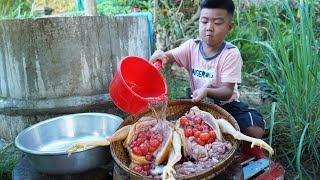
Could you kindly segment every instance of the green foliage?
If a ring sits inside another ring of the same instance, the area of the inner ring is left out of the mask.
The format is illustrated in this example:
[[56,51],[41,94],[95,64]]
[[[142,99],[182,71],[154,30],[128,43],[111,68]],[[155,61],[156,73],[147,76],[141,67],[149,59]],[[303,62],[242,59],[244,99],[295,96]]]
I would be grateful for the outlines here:
[[2,96],[0,96],[0,99],[7,100],[9,98]]
[[119,14],[124,14],[129,13],[132,8],[136,7],[140,8],[142,12],[153,12],[153,2],[151,1],[131,0],[121,0],[117,1],[111,0],[105,0],[98,4],[97,5],[97,10],[99,15],[108,16]]
[[146,11],[153,12],[153,1],[149,1],[133,0],[126,0],[129,1],[125,3],[130,4],[131,9],[132,8],[137,7],[141,9],[142,11]]
[[2,148],[0,145],[0,179],[5,180],[11,180],[12,178],[12,171],[16,164],[19,159],[21,159],[22,155],[23,155],[21,151],[16,148],[13,141],[6,143]]
[[121,1],[115,1],[107,0],[105,1],[104,1],[100,4],[97,5],[97,11],[99,15],[108,16],[117,14],[128,13],[130,9],[130,7],[126,5],[121,3]]
[[160,1],[158,14],[158,18],[157,27],[159,39],[158,40],[161,47],[157,47],[164,50],[169,50],[180,45],[183,42],[190,38],[194,38],[198,36],[198,18],[193,21],[191,19],[193,15],[197,12],[198,5],[200,4],[198,0],[193,1],[191,0],[180,1],[178,0],[174,0],[169,2],[164,1]]
[[191,90],[187,88],[189,88],[189,83],[188,79],[179,79],[175,73],[172,69],[172,64],[170,64],[165,67],[165,68],[161,70],[164,77],[166,81],[168,90],[168,98],[169,100],[178,99],[183,99],[190,98],[191,92]]
[[[273,90],[277,94],[276,99],[280,104],[279,111],[288,118],[285,119],[287,125],[283,127],[283,135],[290,140],[286,142],[282,142],[282,146],[289,148],[284,152],[289,162],[295,162],[295,168],[299,174],[300,178],[307,176],[310,178],[315,178],[320,162],[320,153],[319,155],[320,144],[314,142],[320,142],[319,132],[320,110],[320,80],[319,41],[315,36],[313,25],[314,9],[313,1],[301,1],[299,6],[300,18],[296,18],[295,14],[287,1],[283,1],[283,8],[282,17],[278,17],[278,11],[269,4],[266,9],[270,17],[266,21],[265,29],[268,29],[268,41],[261,41],[257,42],[266,52],[266,56],[265,60],[261,62],[266,68],[269,76],[264,76],[265,81]],[[311,159],[307,164],[303,163],[304,159]]]
[[0,19],[9,18],[26,18],[31,16],[31,5],[30,0],[20,0],[16,1],[12,0],[0,0]]
[[264,55],[263,49],[259,46],[250,42],[252,41],[265,39],[265,31],[259,27],[261,22],[260,17],[264,12],[258,11],[252,6],[248,12],[240,10],[238,6],[236,9],[236,12],[234,16],[234,27],[232,31],[227,35],[226,40],[231,42],[239,48],[244,62],[243,69],[244,75],[246,79],[252,79],[255,81],[246,81],[243,83],[250,86],[254,86],[261,75],[264,73],[263,68],[258,62],[264,59]]

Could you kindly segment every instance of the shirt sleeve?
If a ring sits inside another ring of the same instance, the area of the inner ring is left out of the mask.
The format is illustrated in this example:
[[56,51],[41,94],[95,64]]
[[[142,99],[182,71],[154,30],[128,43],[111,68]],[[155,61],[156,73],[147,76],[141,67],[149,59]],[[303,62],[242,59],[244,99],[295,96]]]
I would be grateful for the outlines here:
[[241,83],[241,71],[243,63],[243,61],[240,52],[237,48],[234,48],[229,50],[230,52],[226,57],[224,65],[222,69],[221,76],[221,82],[237,83]]
[[178,47],[175,48],[171,50],[170,51],[173,56],[175,60],[175,61],[179,67],[185,67],[187,70],[190,65],[191,54],[192,48],[192,44],[194,43],[192,39],[189,40],[182,44]]

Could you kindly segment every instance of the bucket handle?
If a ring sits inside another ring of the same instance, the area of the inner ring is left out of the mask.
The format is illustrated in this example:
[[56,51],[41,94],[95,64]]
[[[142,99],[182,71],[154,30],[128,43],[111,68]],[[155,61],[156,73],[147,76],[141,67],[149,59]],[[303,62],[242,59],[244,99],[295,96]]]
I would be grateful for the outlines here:
[[163,68],[162,65],[162,61],[158,60],[153,64],[159,71]]
[[[169,99],[168,98],[166,94],[164,94],[158,97],[146,98],[144,99],[146,100],[151,104],[155,104],[161,101],[165,101]],[[156,66],[156,69],[160,71],[163,67],[162,65],[162,61],[161,60],[157,60],[153,65],[155,68]]]

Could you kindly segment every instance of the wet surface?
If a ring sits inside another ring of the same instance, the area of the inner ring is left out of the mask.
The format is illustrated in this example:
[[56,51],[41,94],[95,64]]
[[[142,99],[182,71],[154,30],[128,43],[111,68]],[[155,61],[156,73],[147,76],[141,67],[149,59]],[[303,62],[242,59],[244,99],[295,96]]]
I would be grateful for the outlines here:
[[[94,180],[107,179],[120,180],[129,178],[123,170],[112,161],[105,165],[101,167],[92,170],[77,174],[63,175],[50,175],[41,173],[34,169],[32,165],[28,159],[24,156],[17,164],[12,172],[12,178],[15,180],[23,180],[27,179],[38,180]],[[243,172],[241,164],[236,159],[234,161],[226,170],[222,172],[218,175],[213,178],[216,180],[243,180]]]
[[52,175],[44,174],[36,170],[31,163],[28,158],[24,157],[18,162],[12,172],[12,178],[15,180],[24,180],[28,179],[33,180],[93,180],[110,179],[112,178],[113,168],[113,163],[112,161],[105,165],[101,167],[81,173],[76,174],[58,175]]

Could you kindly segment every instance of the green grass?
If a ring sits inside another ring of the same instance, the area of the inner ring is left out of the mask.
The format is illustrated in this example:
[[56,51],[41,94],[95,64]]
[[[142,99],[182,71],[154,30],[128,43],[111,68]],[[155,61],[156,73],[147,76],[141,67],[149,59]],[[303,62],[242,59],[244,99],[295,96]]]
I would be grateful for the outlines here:
[[[283,154],[288,161],[288,166],[296,170],[300,179],[305,178],[312,179],[316,177],[320,162],[320,156],[319,152],[320,144],[314,142],[320,142],[319,132],[320,122],[320,81],[319,42],[316,38],[313,26],[314,20],[311,18],[314,17],[313,1],[305,1],[301,0],[299,8],[300,16],[298,20],[287,1],[283,1],[283,11],[280,16],[278,11],[270,6],[270,2],[266,1],[268,4],[267,9],[269,17],[265,19],[267,23],[265,27],[268,31],[269,41],[257,42],[266,52],[266,58],[262,63],[266,68],[268,75],[264,77],[267,83],[273,90],[276,94],[276,100],[279,105],[277,109],[284,118],[280,128],[283,130],[282,137],[288,140],[280,143],[283,148]],[[311,159],[306,164],[305,159]]]
[[23,154],[20,150],[16,148],[13,141],[9,142],[4,143],[4,146],[0,147],[0,179],[3,180],[11,180],[12,178],[12,171],[14,168],[17,162],[22,158]]

